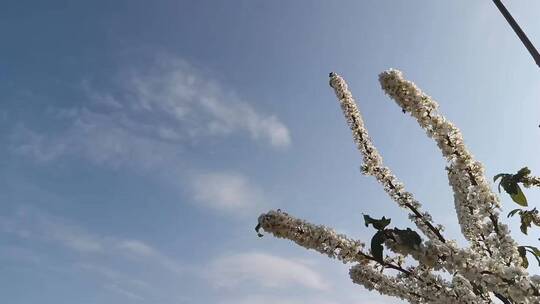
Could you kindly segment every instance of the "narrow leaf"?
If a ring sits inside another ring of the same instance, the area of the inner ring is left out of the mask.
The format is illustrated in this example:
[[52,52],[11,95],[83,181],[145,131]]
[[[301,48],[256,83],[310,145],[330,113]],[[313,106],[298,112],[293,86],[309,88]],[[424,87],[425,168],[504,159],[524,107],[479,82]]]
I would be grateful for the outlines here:
[[537,247],[533,246],[521,246],[524,247],[528,249],[533,251],[533,253],[540,256],[540,251]]
[[513,194],[511,194],[511,199],[512,197],[513,201],[520,205],[525,207],[528,206],[527,200],[524,194],[521,189],[517,183],[516,184],[517,193]]
[[386,219],[384,216],[380,219],[376,219],[372,218],[368,215],[363,214],[365,215],[363,215],[364,218],[365,226],[368,227],[370,223],[375,229],[379,230],[383,230],[386,226],[390,224],[391,220],[392,219]]
[[517,208],[519,209],[515,209],[509,212],[507,216],[508,218],[513,216],[522,209]]
[[508,174],[502,173],[499,174],[495,175],[493,178],[493,182],[496,182],[497,180],[498,179]]
[[539,258],[538,254],[531,250],[526,250],[529,252],[534,256],[537,261],[540,267],[540,256]]
[[372,237],[371,244],[371,252],[373,256],[378,262],[383,263],[383,248],[382,244],[385,242],[386,238],[384,231],[379,231]]
[[501,178],[501,179],[498,184],[498,192],[501,193],[501,185],[505,179],[506,178],[510,176],[510,174],[505,173],[501,173],[494,176],[493,181],[496,182],[497,180],[497,179]]
[[532,226],[531,225],[532,219],[532,215],[529,213],[531,212],[524,212],[520,214],[521,218],[521,222],[520,229],[524,234],[527,234],[527,229]]

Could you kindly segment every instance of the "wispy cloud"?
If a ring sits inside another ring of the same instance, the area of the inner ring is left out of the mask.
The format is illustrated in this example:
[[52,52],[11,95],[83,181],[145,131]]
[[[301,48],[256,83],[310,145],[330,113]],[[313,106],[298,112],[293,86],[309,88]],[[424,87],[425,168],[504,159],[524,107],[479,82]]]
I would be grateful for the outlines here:
[[64,154],[68,150],[65,142],[57,142],[53,143],[47,135],[36,132],[25,127],[20,123],[13,131],[11,135],[12,143],[12,150],[16,153],[30,157],[39,162],[47,162],[56,159]]
[[137,258],[149,259],[155,262],[160,264],[163,268],[174,272],[180,274],[184,272],[184,267],[179,263],[175,260],[167,256],[154,248],[143,242],[138,240],[122,240],[117,243],[119,250],[125,250],[126,253]]
[[136,300],[141,301],[145,299],[141,296],[132,291],[126,289],[122,287],[115,284],[106,284],[105,283],[104,288],[119,294],[128,298],[132,300]]
[[304,263],[297,261],[264,253],[256,252],[230,255],[219,258],[212,262],[207,271],[207,276],[213,285],[217,287],[232,288],[248,283],[256,283],[258,286],[266,288],[281,288],[302,287],[317,290],[329,290],[329,283],[320,274]]
[[81,271],[80,276],[88,275],[89,274],[97,276],[97,281],[99,281],[104,289],[124,297],[130,300],[135,300],[140,301],[147,300],[144,302],[154,302],[151,300],[156,293],[160,294],[160,291],[150,283],[142,279],[134,277],[134,274],[119,271],[108,265],[84,262],[75,265],[77,270]]
[[[166,299],[170,296],[162,293],[166,288],[155,284],[147,279],[166,281],[175,280],[181,280],[188,274],[182,262],[171,257],[157,248],[139,239],[129,239],[117,237],[113,235],[102,235],[89,231],[67,219],[52,215],[31,207],[21,207],[11,214],[0,216],[0,236],[7,235],[18,238],[21,245],[6,247],[0,250],[0,259],[7,259],[21,263],[29,263],[37,267],[47,267],[51,262],[66,271],[75,271],[78,277],[94,278],[107,290],[130,300],[145,301],[153,298]],[[62,257],[62,260],[53,261],[56,254]],[[39,247],[43,252],[32,250]],[[169,291],[170,295],[177,294]]]
[[242,100],[235,92],[214,81],[181,59],[170,57],[160,57],[152,64],[124,70],[105,87],[96,87],[85,81],[83,86],[87,102],[80,106],[72,108],[54,108],[55,117],[64,121],[67,126],[62,132],[46,132],[34,130],[20,124],[13,134],[12,151],[32,157],[39,161],[50,161],[68,155],[82,156],[95,162],[118,166],[129,163],[137,167],[147,168],[181,161],[180,153],[185,146],[204,143],[207,139],[229,135],[235,133],[246,134],[254,140],[266,142],[272,147],[281,148],[288,146],[291,141],[288,128],[274,115],[263,114],[254,108],[252,104]]
[[35,209],[21,207],[11,216],[4,216],[0,217],[0,232],[10,233],[24,239],[44,241],[47,242],[56,242],[69,249],[81,253],[104,253],[105,241],[102,237],[89,233],[77,226],[68,224],[64,219],[36,211]]
[[104,253],[106,249],[106,240],[102,237],[90,233],[85,231],[79,227],[67,224],[57,219],[40,216],[38,217],[39,223],[35,223],[37,226],[34,235],[41,236],[50,240],[58,242],[68,248],[82,253],[86,253],[90,254],[95,253]]
[[205,206],[216,210],[243,215],[247,214],[264,203],[264,196],[262,190],[251,182],[248,178],[238,173],[226,172],[214,172],[196,175],[192,179],[191,184],[192,194],[195,201]]
[[173,273],[180,274],[182,270],[181,264],[150,245],[140,240],[119,238],[114,236],[107,235],[105,236],[90,232],[79,226],[65,219],[48,214],[32,208],[20,208],[17,212],[11,216],[6,216],[0,217],[0,232],[8,233],[29,241],[38,241],[48,243],[53,243],[78,254],[82,254],[108,257],[143,260],[154,265],[159,265],[164,269]]

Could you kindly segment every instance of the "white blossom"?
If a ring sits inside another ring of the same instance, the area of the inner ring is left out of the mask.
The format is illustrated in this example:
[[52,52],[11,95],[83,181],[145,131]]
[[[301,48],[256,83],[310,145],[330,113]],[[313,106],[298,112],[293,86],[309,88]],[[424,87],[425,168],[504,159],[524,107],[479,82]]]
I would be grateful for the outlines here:
[[540,177],[537,177],[528,175],[524,177],[523,178],[523,185],[528,188],[532,186],[540,187]]
[[331,72],[330,85],[334,90],[346,119],[353,134],[353,138],[357,146],[363,157],[364,163],[362,166],[362,173],[374,176],[388,194],[399,206],[410,210],[409,217],[424,234],[433,240],[441,238],[435,226],[431,221],[431,216],[427,213],[420,213],[421,204],[414,198],[413,194],[405,190],[404,186],[397,178],[388,167],[384,166],[381,155],[373,144],[369,136],[362,117],[352,96],[345,81],[337,74]]
[[454,192],[454,200],[458,219],[463,235],[477,248],[493,258],[500,259],[504,262],[511,262],[520,263],[520,259],[516,249],[518,247],[506,231],[506,225],[499,223],[498,209],[500,205],[498,198],[492,191],[490,185],[485,177],[482,164],[476,160],[464,144],[464,140],[459,129],[438,112],[438,104],[428,95],[424,93],[413,83],[404,79],[402,72],[392,69],[379,74],[379,79],[383,90],[405,111],[415,118],[421,127],[427,131],[428,136],[434,139],[448,163],[447,169],[450,184]]
[[[482,164],[476,160],[466,146],[459,129],[438,112],[438,104],[409,81],[405,80],[402,73],[396,70],[389,70],[380,74],[379,79],[383,89],[403,110],[414,117],[430,138],[434,139],[447,162],[446,168],[450,185],[454,193],[454,203],[458,220],[463,234],[471,245],[461,249],[454,240],[447,239],[442,235],[443,227],[434,223],[430,214],[421,210],[422,206],[383,162],[382,158],[369,136],[362,117],[345,81],[338,74],[330,73],[330,85],[334,90],[353,135],[354,140],[363,158],[362,172],[375,178],[397,205],[409,211],[409,217],[423,234],[427,240],[410,242],[402,229],[377,228],[389,255],[378,257],[361,242],[348,237],[322,225],[315,225],[289,215],[282,211],[270,211],[259,217],[257,230],[261,229],[279,238],[288,239],[303,247],[314,250],[348,264],[353,264],[349,273],[353,282],[386,295],[397,297],[412,303],[493,303],[493,298],[497,298],[505,303],[540,303],[540,276],[530,276],[522,265],[516,242],[511,238],[509,228],[499,221],[500,202],[485,176]],[[526,174],[521,181],[525,186],[540,186],[540,179]],[[540,226],[540,217],[537,212],[531,212],[532,222]],[[413,258],[416,262],[411,264],[407,257]]]
[[306,248],[315,250],[332,258],[336,258],[344,263],[356,261],[361,262],[366,259],[358,254],[365,247],[364,243],[350,239],[344,235],[336,233],[333,229],[320,225],[314,225],[300,219],[289,216],[287,213],[279,211],[272,211],[261,215],[258,220],[259,226],[268,232],[272,233],[275,237],[288,239],[293,241],[299,245]]

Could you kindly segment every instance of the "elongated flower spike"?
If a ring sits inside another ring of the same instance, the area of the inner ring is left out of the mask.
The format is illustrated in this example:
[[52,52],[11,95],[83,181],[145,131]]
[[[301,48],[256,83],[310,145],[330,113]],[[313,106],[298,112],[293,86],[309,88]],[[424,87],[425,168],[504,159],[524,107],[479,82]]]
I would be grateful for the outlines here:
[[516,249],[517,245],[507,233],[507,227],[499,222],[499,213],[497,209],[501,206],[497,195],[491,190],[491,186],[485,176],[482,164],[474,159],[472,154],[465,145],[463,137],[459,129],[438,112],[439,107],[436,101],[422,91],[413,83],[404,79],[402,71],[391,69],[380,74],[379,79],[382,89],[405,111],[411,114],[425,131],[430,138],[434,139],[448,163],[447,167],[449,182],[454,192],[454,201],[459,223],[463,234],[475,246],[487,254],[502,259],[506,262],[519,263],[520,259]]
[[330,85],[334,90],[339,102],[344,115],[352,132],[354,140],[363,157],[363,161],[362,170],[364,174],[374,176],[378,182],[382,185],[389,196],[401,207],[410,210],[409,217],[416,225],[429,239],[444,242],[444,238],[441,234],[440,229],[436,228],[436,224],[432,223],[432,218],[429,213],[421,211],[421,204],[414,198],[413,194],[405,190],[403,183],[401,183],[388,167],[384,166],[382,158],[377,149],[374,145],[367,131],[362,117],[354,99],[346,83],[342,77],[337,74],[332,72],[330,75]]
[[[412,303],[471,303],[492,304],[495,298],[505,304],[540,303],[540,276],[530,276],[527,272],[514,240],[510,236],[508,227],[499,221],[499,200],[492,190],[484,174],[481,163],[476,161],[465,145],[461,131],[438,112],[438,104],[409,81],[405,80],[402,73],[396,70],[389,70],[380,74],[379,78],[382,88],[405,112],[413,116],[430,137],[434,139],[448,163],[446,168],[450,185],[453,189],[456,214],[463,234],[470,243],[470,247],[460,248],[455,241],[446,239],[442,234],[442,226],[434,223],[429,213],[421,210],[422,206],[384,164],[381,156],[370,138],[357,105],[344,79],[336,73],[329,73],[330,85],[334,91],[353,136],[354,141],[363,158],[362,173],[374,177],[397,205],[409,211],[409,217],[427,238],[424,242],[417,233],[409,229],[387,228],[391,221],[385,218],[377,219],[364,215],[365,224],[373,226],[377,232],[372,241],[371,250],[367,250],[364,243],[350,238],[322,225],[315,225],[294,217],[280,210],[263,214],[259,217],[256,230],[259,235],[261,229],[279,238],[288,239],[305,248],[311,249],[347,264],[352,264],[349,274],[353,282],[386,295],[397,297]],[[538,186],[540,179],[529,175],[528,171],[519,182],[526,186]],[[395,256],[383,256],[381,249],[383,243]],[[417,262],[409,266],[402,265],[408,256]]]

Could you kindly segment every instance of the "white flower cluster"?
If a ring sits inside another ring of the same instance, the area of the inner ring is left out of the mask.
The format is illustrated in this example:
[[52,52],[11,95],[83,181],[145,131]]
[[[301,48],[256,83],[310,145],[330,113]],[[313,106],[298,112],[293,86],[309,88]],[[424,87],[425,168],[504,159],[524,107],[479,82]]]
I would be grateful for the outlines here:
[[361,262],[366,259],[358,253],[361,253],[365,245],[361,242],[353,240],[342,234],[338,234],[334,230],[322,225],[314,225],[300,219],[289,216],[287,213],[279,211],[271,211],[261,215],[258,220],[259,226],[268,232],[279,238],[285,238],[293,241],[297,244],[308,249],[313,249],[332,258],[336,258],[344,263],[353,262]]
[[532,217],[532,221],[536,226],[540,226],[540,214],[538,212],[534,212]]
[[379,74],[379,80],[383,89],[404,111],[409,112],[426,132],[428,136],[434,139],[448,162],[447,170],[450,184],[454,192],[455,207],[463,235],[472,242],[474,246],[484,251],[493,258],[502,258],[505,262],[512,261],[518,263],[520,262],[516,244],[508,234],[505,226],[498,222],[498,212],[499,202],[498,198],[493,192],[485,177],[482,164],[476,161],[465,145],[460,130],[456,127],[437,111],[438,105],[431,97],[425,94],[413,83],[404,79],[400,71],[392,69]]
[[[538,283],[531,277],[529,277],[527,271],[519,265],[510,265],[503,263],[499,260],[487,257],[477,250],[470,248],[456,250],[457,245],[435,243],[428,241],[414,252],[409,252],[411,256],[421,264],[433,268],[433,270],[442,270],[454,275],[458,274],[464,279],[468,280],[470,284],[474,282],[478,290],[486,291],[508,295],[517,303],[538,303],[540,294],[538,290]],[[387,247],[392,250],[399,253],[394,246],[390,242],[386,242]],[[516,286],[522,286],[517,289]],[[454,243],[450,241],[447,243]]]
[[415,288],[413,292],[408,292],[404,280],[384,274],[378,271],[373,271],[373,266],[365,264],[357,264],[350,269],[349,273],[350,277],[354,283],[364,286],[367,290],[377,290],[379,293],[390,296],[397,297],[403,300],[406,300],[411,303],[422,303],[423,297],[417,293]]
[[411,211],[409,217],[424,234],[433,240],[437,239],[442,240],[439,229],[435,228],[432,222],[430,213],[424,212],[420,212],[421,204],[414,198],[413,194],[405,190],[403,183],[401,183],[388,167],[384,166],[381,155],[373,144],[369,136],[362,117],[358,109],[355,101],[344,79],[335,73],[331,73],[330,78],[330,85],[334,90],[353,135],[354,140],[363,157],[364,163],[361,168],[364,174],[374,176],[378,182],[382,184],[385,190],[388,194],[398,205]]
[[[368,263],[374,258],[364,251],[365,244],[349,238],[344,235],[336,233],[333,229],[320,225],[315,225],[291,216],[283,211],[268,211],[270,212],[261,215],[258,221],[259,227],[279,238],[286,238],[305,248],[315,250],[332,258],[336,258],[344,263],[358,263],[350,269],[350,275],[353,281],[370,289],[376,288],[381,293],[406,299],[415,303],[455,303],[459,298],[450,284],[437,275],[432,274],[427,267],[411,267],[401,270],[407,273],[407,277],[385,275],[373,264]],[[399,264],[393,263],[392,259],[388,258],[383,262],[386,268],[401,269]],[[469,303],[482,303],[474,295],[475,301]]]
[[540,187],[540,177],[531,176],[527,175],[528,176],[523,177],[522,182],[524,186],[528,188],[532,186]]
[[[447,284],[441,279],[428,281],[424,279],[421,280],[417,278],[404,280],[401,276],[392,276],[384,274],[379,271],[375,271],[371,265],[363,264],[358,264],[350,268],[349,274],[351,279],[354,283],[364,286],[367,290],[376,290],[382,294],[399,298],[407,301],[411,303],[443,303],[448,304],[455,303],[464,298],[454,290],[453,286]],[[486,303],[479,299],[476,295],[472,294],[472,301],[462,302],[465,303]],[[414,273],[414,277],[422,277],[422,272]]]
[[[420,210],[421,205],[384,164],[381,156],[371,141],[358,108],[343,78],[332,72],[330,76],[330,84],[335,92],[353,135],[354,140],[363,157],[364,162],[362,169],[365,174],[374,176],[391,198],[401,207],[410,210],[409,217],[427,238],[426,242],[407,242],[407,234],[400,235],[400,230],[387,229],[378,232],[385,234],[384,245],[395,255],[377,258],[365,250],[365,245],[324,226],[311,224],[279,210],[261,214],[257,226],[279,238],[286,238],[306,248],[315,250],[345,263],[356,263],[350,270],[351,280],[367,288],[414,303],[493,303],[493,296],[505,303],[517,304],[540,303],[540,276],[530,276],[522,266],[516,243],[510,236],[507,226],[499,222],[499,201],[485,178],[482,166],[467,149],[460,131],[442,115],[438,113],[438,105],[432,98],[425,94],[412,83],[404,79],[400,71],[390,70],[381,74],[379,79],[383,89],[405,112],[409,112],[436,142],[448,162],[447,169],[450,184],[454,192],[455,208],[463,234],[472,245],[468,248],[459,248],[455,241],[445,239],[442,233],[442,226],[434,224],[430,215]],[[526,176],[522,181],[525,186],[540,186],[540,178]],[[408,255],[417,261],[416,265],[405,267],[403,263]],[[540,217],[536,214],[533,223],[540,223]],[[445,274],[450,280],[442,279],[440,272]]]

